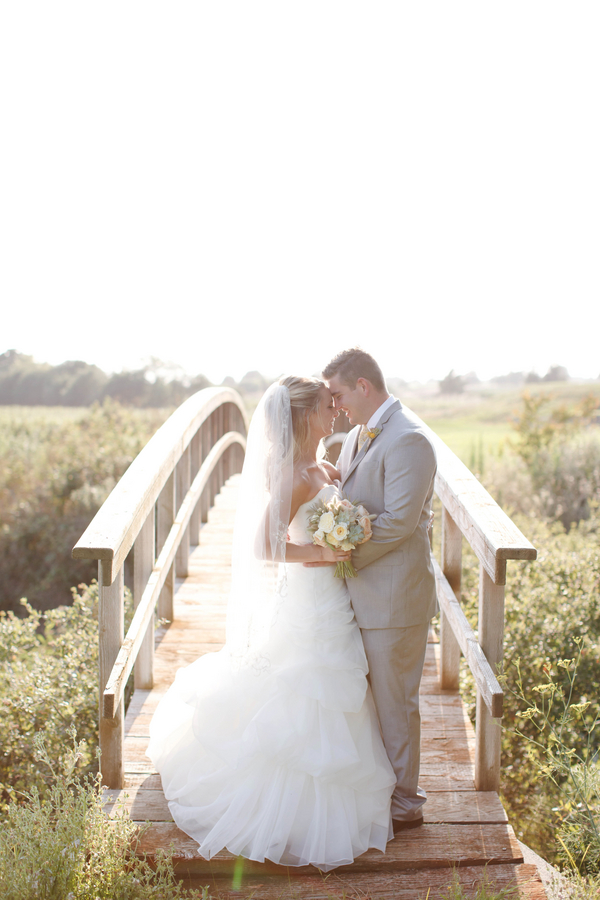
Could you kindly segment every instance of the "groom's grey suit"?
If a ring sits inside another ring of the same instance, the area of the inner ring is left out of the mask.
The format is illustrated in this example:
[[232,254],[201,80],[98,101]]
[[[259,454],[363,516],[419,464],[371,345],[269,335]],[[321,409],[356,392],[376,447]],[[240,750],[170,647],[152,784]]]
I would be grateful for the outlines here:
[[377,426],[382,431],[356,454],[360,425],[353,429],[345,440],[338,463],[342,478],[342,490],[351,500],[363,502],[369,512],[375,514],[372,539],[353,551],[353,562],[359,574],[347,582],[357,622],[361,630],[370,670],[369,677],[387,752],[397,776],[397,784],[392,800],[392,817],[408,821],[420,817],[425,794],[418,786],[420,745],[419,686],[423,668],[429,622],[438,610],[428,533],[436,460],[432,445],[411,415],[397,401],[385,410]]

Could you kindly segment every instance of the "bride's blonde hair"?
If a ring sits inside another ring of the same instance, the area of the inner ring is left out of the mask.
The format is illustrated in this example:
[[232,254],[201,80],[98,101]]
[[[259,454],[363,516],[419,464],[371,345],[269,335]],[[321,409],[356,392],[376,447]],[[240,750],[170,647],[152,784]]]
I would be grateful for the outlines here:
[[321,388],[325,386],[324,382],[316,378],[301,376],[283,376],[279,381],[280,385],[288,389],[290,400],[294,450],[294,460],[300,459],[310,447],[310,439],[309,418],[311,414],[318,410]]

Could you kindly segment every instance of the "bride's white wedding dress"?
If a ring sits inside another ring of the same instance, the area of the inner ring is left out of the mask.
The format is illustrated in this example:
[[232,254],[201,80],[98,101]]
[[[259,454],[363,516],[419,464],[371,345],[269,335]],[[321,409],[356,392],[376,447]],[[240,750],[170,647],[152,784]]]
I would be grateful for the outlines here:
[[[178,673],[175,681],[161,702],[152,721],[148,753],[162,778],[163,787],[175,824],[198,842],[200,854],[208,859],[222,849],[258,861],[268,860],[290,866],[312,864],[324,870],[349,862],[373,846],[383,851],[392,834],[389,802],[396,780],[384,749],[367,679],[367,662],[344,580],[334,577],[334,566],[308,568],[299,563],[286,564],[287,582],[263,658],[253,665],[238,665],[226,649],[206,655]],[[307,543],[307,512],[314,499],[300,508],[290,527],[290,540]],[[317,496],[328,496],[337,488],[328,485]]]

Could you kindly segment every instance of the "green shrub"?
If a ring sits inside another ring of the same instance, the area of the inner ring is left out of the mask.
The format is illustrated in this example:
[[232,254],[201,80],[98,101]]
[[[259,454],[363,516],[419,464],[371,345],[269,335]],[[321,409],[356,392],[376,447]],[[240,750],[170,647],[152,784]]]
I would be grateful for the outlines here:
[[[518,716],[522,709],[519,693],[528,698],[536,696],[535,688],[551,673],[565,691],[569,682],[568,673],[556,661],[572,658],[574,642],[584,639],[577,672],[578,702],[596,699],[600,675],[600,554],[598,538],[600,517],[595,511],[591,517],[566,533],[562,524],[516,515],[515,522],[538,550],[538,560],[527,563],[511,561],[507,568],[504,650],[506,689],[502,744],[502,798],[518,837],[551,862],[559,860],[554,833],[569,812],[560,789],[551,780],[540,778],[539,767],[545,764],[546,747],[542,740],[536,746],[538,731],[535,722]],[[462,587],[463,607],[473,626],[477,626],[478,588],[476,559],[465,544]],[[571,720],[562,723],[562,735],[567,746],[580,754],[585,750],[588,740],[587,730],[591,725],[590,713],[583,721]],[[467,667],[463,665],[461,672],[461,691],[474,717],[474,685]],[[556,704],[549,713],[549,721],[556,728],[561,721],[561,711]],[[591,747],[597,749],[600,735],[594,730]],[[523,736],[516,733],[516,725]]]
[[[47,786],[47,770],[39,765],[33,752],[35,734],[44,731],[47,753],[58,760],[68,743],[69,730],[75,726],[80,737],[79,760],[84,772],[95,771],[98,739],[98,655],[97,584],[73,590],[73,603],[41,614],[23,600],[23,608],[29,614],[23,618],[10,613],[0,613],[0,693],[2,708],[0,720],[0,812],[22,792],[36,788],[43,796]],[[127,619],[131,617],[131,599],[128,591],[126,597]]]
[[507,673],[501,679],[521,707],[516,714],[512,733],[524,740],[542,783],[551,783],[553,794],[560,800],[560,823],[557,830],[558,856],[562,864],[582,874],[600,874],[600,767],[598,757],[598,740],[600,736],[600,705],[595,697],[580,696],[579,669],[589,650],[589,641],[578,638],[571,648],[575,655],[543,666],[543,677],[530,693],[524,689],[520,661],[514,660],[512,685]]
[[97,564],[92,561],[71,559],[71,550],[107,496],[138,453],[167,416],[166,411],[144,411],[127,409],[112,401],[104,404],[80,413],[78,417],[52,415],[47,411],[25,414],[17,408],[1,410],[0,457],[9,462],[0,471],[0,609],[21,613],[20,598],[25,596],[36,609],[47,609],[69,601],[71,585],[90,582],[97,574]]
[[0,831],[0,894],[4,900],[170,900],[182,897],[207,898],[207,891],[187,893],[175,877],[171,861],[167,854],[158,857],[155,868],[134,853],[137,827],[122,810],[110,822],[103,809],[103,791],[98,776],[77,777],[76,770],[82,758],[87,759],[87,747],[75,741],[75,731],[70,729],[70,746],[57,760],[46,746],[47,737],[37,734],[34,741],[36,762],[49,772],[49,787],[44,797],[34,788],[27,792],[24,804],[9,804],[7,817]]
[[563,405],[552,407],[550,396],[532,396],[526,393],[523,397],[521,413],[514,425],[517,437],[515,448],[517,456],[524,464],[529,477],[530,489],[516,500],[515,509],[560,521],[566,529],[590,515],[592,507],[600,502],[600,435],[596,429],[589,427],[592,415],[597,405],[597,400],[592,394],[570,407]]

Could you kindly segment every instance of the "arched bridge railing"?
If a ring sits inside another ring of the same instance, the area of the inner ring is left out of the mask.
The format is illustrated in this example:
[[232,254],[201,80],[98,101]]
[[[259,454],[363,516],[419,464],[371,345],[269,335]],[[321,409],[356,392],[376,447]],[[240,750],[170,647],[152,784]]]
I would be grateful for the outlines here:
[[[102,781],[111,788],[123,787],[124,689],[133,669],[136,688],[151,689],[154,679],[154,621],[156,609],[160,618],[172,620],[175,575],[186,577],[190,543],[199,543],[201,526],[217,493],[230,475],[242,470],[248,419],[242,401],[235,391],[224,388],[208,388],[192,396],[179,407],[155,434],[133,462],[101,508],[73,550],[73,557],[99,560],[100,745]],[[126,636],[124,632],[124,563],[133,550],[133,599],[135,612]]]
[[[134,461],[73,550],[74,557],[99,559],[100,740],[102,778],[110,788],[123,786],[123,695],[128,678],[133,669],[136,688],[150,689],[153,685],[154,611],[163,619],[172,620],[175,575],[186,576],[190,543],[200,542],[200,528],[217,493],[230,475],[241,470],[247,430],[247,415],[236,391],[211,387],[189,398],[158,431]],[[497,791],[500,783],[500,748],[503,693],[495,675],[503,653],[506,560],[535,560],[536,550],[462,462],[435,433],[422,423],[436,449],[438,463],[435,490],[442,503],[441,562],[434,561],[440,610],[441,688],[458,690],[461,651],[469,665],[477,687],[475,789]],[[479,560],[479,612],[476,635],[460,607],[463,536],[468,542]],[[132,550],[134,617],[125,638],[123,620],[124,562]],[[344,436],[337,433],[327,440],[336,458],[335,447]]]
[[[507,559],[532,560],[536,558],[536,550],[470,471],[453,452],[425,423],[420,423],[436,449],[438,467],[435,483],[435,491],[442,503],[442,528],[441,561],[434,560],[440,614],[441,688],[458,691],[461,651],[470,668],[477,688],[475,768],[475,788],[480,791],[498,791],[500,783],[501,739],[500,720],[503,708],[503,691],[495,675],[503,656],[504,620],[504,603]],[[463,537],[467,540],[479,561],[479,602],[477,635],[468,622],[460,605]],[[345,434],[337,432],[325,439],[335,459]]]

